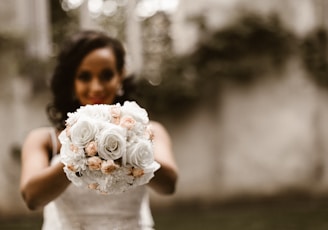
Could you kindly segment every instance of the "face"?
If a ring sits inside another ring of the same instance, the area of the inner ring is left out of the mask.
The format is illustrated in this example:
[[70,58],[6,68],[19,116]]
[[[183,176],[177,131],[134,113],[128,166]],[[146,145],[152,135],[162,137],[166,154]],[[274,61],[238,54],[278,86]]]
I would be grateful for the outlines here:
[[120,74],[116,67],[116,60],[115,56],[113,52],[110,48],[99,48],[89,53],[82,61],[77,71],[74,81],[74,88],[76,96],[79,101],[81,105],[94,104],[113,104],[117,92],[121,85],[122,79],[122,74]]

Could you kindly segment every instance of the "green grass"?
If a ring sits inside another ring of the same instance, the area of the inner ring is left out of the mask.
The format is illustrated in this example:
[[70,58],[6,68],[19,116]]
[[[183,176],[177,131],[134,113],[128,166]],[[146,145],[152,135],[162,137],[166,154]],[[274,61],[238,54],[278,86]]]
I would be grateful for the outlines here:
[[[248,201],[210,205],[199,205],[181,204],[174,207],[162,209],[154,208],[153,213],[156,224],[156,230],[328,230],[328,199],[305,199],[299,198],[297,199],[283,199],[267,201]],[[41,217],[17,217],[8,219],[0,218],[0,230],[33,230],[40,229],[42,221]]]

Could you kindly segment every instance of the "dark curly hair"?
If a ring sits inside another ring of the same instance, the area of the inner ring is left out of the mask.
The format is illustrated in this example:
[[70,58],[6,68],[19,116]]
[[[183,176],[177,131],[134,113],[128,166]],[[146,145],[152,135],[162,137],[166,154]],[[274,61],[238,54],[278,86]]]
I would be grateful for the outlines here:
[[[47,105],[47,112],[48,118],[57,129],[61,130],[65,128],[65,122],[68,112],[74,112],[77,108],[81,106],[74,96],[74,77],[79,66],[84,57],[92,51],[96,49],[107,47],[112,49],[116,58],[116,67],[119,72],[122,73],[125,65],[125,51],[123,46],[120,41],[107,35],[103,32],[97,31],[88,30],[77,33],[65,42],[57,58],[57,63],[55,67],[54,72],[50,81],[50,87],[53,97],[52,102]],[[116,98],[116,102],[121,102],[125,99],[122,97]],[[123,81],[123,88],[125,87]]]

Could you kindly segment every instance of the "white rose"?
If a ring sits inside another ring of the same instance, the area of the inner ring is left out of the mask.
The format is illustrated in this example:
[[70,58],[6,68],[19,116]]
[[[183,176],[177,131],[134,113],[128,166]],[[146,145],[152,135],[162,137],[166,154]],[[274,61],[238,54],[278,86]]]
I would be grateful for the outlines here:
[[128,147],[126,158],[127,163],[131,164],[132,166],[137,167],[143,169],[145,169],[151,165],[154,161],[154,156],[153,152],[152,143],[147,140],[141,139],[136,142],[132,144]]
[[83,106],[79,108],[78,113],[82,114],[98,121],[109,121],[110,117],[109,111],[110,107],[110,105],[100,104],[96,104],[94,105],[89,105]]
[[144,124],[147,124],[149,121],[148,114],[145,109],[141,108],[136,102],[132,101],[125,101],[122,107],[122,111],[124,114],[133,116],[136,120]]
[[76,112],[72,113],[68,113],[68,115],[67,113],[68,117],[66,121],[66,126],[68,125],[70,126],[74,124],[78,119],[80,115]]
[[58,137],[59,140],[62,145],[66,144],[70,142],[70,140],[67,135],[66,129],[65,129],[62,131],[61,132]]
[[74,148],[74,152],[72,146],[73,145],[70,140],[66,135],[65,129],[64,131],[62,131],[58,137],[61,144],[60,155],[63,162],[64,163],[71,163],[75,161],[78,161],[84,158],[84,152],[83,148],[77,148],[79,147]]
[[81,118],[70,128],[70,132],[71,140],[73,144],[79,147],[85,147],[89,142],[94,140],[97,132],[97,128],[95,124],[89,119],[83,117],[79,117]]
[[109,123],[105,126],[104,126],[101,132],[97,137],[97,143],[98,155],[102,158],[106,160],[115,160],[121,158],[126,152],[126,133],[124,129],[116,125],[114,125]]

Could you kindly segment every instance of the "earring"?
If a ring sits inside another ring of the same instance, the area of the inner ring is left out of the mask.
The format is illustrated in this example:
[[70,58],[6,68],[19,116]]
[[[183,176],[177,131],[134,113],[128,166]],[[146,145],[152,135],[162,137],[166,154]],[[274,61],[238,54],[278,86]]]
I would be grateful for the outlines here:
[[124,91],[122,85],[120,85],[120,86],[117,90],[116,95],[121,97],[122,96],[124,95]]

